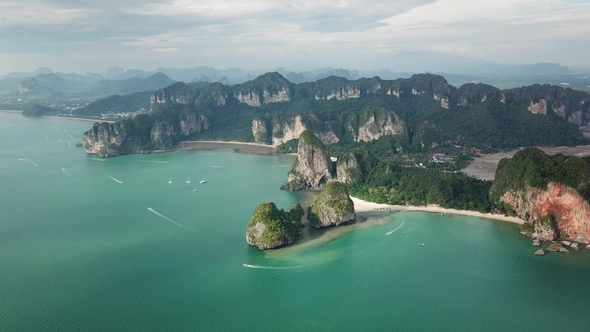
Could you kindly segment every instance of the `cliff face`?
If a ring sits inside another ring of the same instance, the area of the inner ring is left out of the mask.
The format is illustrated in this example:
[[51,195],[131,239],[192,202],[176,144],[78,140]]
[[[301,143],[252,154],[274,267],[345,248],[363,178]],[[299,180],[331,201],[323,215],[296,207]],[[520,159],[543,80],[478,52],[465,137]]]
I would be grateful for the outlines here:
[[356,156],[352,153],[347,153],[347,154],[339,158],[337,162],[336,175],[337,173],[337,180],[342,183],[349,183],[353,182],[353,175],[352,173],[359,169],[359,163],[356,158]]
[[95,123],[92,128],[92,129],[84,133],[83,138],[83,144],[87,153],[92,154],[96,154],[101,157],[114,157],[125,153],[125,145],[127,142],[127,135],[126,128],[124,123],[110,123],[104,122],[102,123]]
[[590,95],[587,93],[557,86],[535,84],[535,85],[512,89],[505,90],[507,104],[516,105],[525,105],[529,111],[535,114],[546,114],[549,112],[553,112],[570,122],[580,126],[585,126],[590,124]]
[[333,165],[325,147],[318,137],[308,131],[304,131],[299,138],[297,159],[288,175],[288,183],[281,188],[292,191],[318,188],[323,184],[332,179]]
[[163,89],[157,91],[151,96],[150,101],[152,110],[159,105],[168,104],[180,104],[185,105],[193,103],[199,94],[197,90],[193,87],[182,82],[178,82],[167,87]]
[[365,122],[360,124],[358,130],[358,134],[356,141],[360,142],[363,141],[367,142],[372,140],[376,140],[380,137],[386,135],[407,136],[405,124],[393,111],[386,111],[383,109],[367,109],[361,114],[361,118],[366,118]]
[[318,228],[333,226],[337,226],[347,222],[354,221],[356,217],[353,203],[345,186],[339,182],[329,182],[308,209],[308,218],[311,226]]
[[264,104],[287,102],[291,100],[291,94],[292,96],[290,82],[278,73],[274,72],[262,75],[255,79],[234,87],[234,96],[240,103],[244,103],[254,107],[259,107]]
[[499,199],[512,207],[519,217],[531,223],[544,217],[550,215],[554,216],[557,228],[557,232],[549,230],[545,228],[536,232],[541,240],[554,240],[560,237],[573,239],[577,241],[590,241],[590,206],[587,201],[580,196],[575,190],[567,186],[554,182],[550,182],[546,189],[540,189],[527,186],[525,190],[517,191],[508,191]]
[[272,144],[275,146],[288,142],[290,140],[299,138],[301,133],[306,130],[305,126],[302,122],[302,116],[296,116],[290,121],[277,121],[273,123],[273,133]]

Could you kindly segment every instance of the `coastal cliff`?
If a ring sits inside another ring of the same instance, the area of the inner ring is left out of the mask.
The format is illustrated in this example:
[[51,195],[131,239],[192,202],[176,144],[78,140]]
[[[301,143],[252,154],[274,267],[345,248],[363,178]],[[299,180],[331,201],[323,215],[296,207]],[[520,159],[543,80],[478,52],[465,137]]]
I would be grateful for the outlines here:
[[303,131],[299,137],[297,159],[288,175],[287,183],[280,188],[292,191],[307,189],[316,189],[333,178],[334,167],[326,148],[318,137],[308,131]]
[[589,158],[567,157],[561,155],[549,156],[538,149],[527,149],[517,152],[511,160],[503,159],[499,164],[494,181],[491,188],[491,197],[510,213],[514,213],[521,218],[526,221],[521,230],[531,237],[547,241],[565,238],[580,242],[590,242],[590,206],[588,202],[590,195],[590,162]]
[[442,76],[430,74],[416,74],[409,78],[384,81],[378,77],[353,80],[332,76],[313,82],[294,84],[275,72],[265,74],[245,83],[231,86],[215,83],[194,82],[187,84],[178,82],[157,91],[150,97],[150,111],[147,115],[153,118],[155,140],[148,139],[139,146],[111,152],[110,156],[172,147],[181,139],[226,140],[263,143],[278,146],[298,138],[303,131],[310,131],[325,144],[352,145],[376,140],[385,136],[393,136],[414,150],[428,151],[446,144],[491,149],[538,145],[577,145],[590,143],[580,132],[579,127],[590,123],[590,95],[584,92],[550,86],[530,86],[517,89],[503,90],[484,84],[466,84],[458,88],[451,86]]
[[344,184],[335,181],[326,184],[316,199],[308,209],[308,219],[311,226],[318,228],[337,226],[355,220],[356,216],[353,203]]
[[258,205],[248,223],[246,230],[246,239],[247,243],[261,250],[274,249],[285,245],[292,244],[300,234],[302,228],[301,219],[304,215],[304,211],[299,203],[296,204],[287,212],[278,209],[274,203],[270,202],[265,202]]

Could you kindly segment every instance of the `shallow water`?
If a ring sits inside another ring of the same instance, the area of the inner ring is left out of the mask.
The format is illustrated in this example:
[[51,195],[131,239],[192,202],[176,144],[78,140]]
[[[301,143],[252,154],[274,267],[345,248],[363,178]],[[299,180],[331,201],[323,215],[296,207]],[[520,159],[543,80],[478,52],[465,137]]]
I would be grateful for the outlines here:
[[128,156],[98,161],[74,146],[91,123],[58,119],[26,119],[19,115],[0,113],[0,331],[180,330],[422,330],[514,330],[585,329],[589,323],[590,273],[590,251],[534,256],[530,241],[519,235],[514,224],[471,217],[418,213],[365,213],[368,222],[325,231],[309,230],[310,237],[301,244],[264,253],[245,244],[245,227],[256,204],[269,200],[286,209],[305,197],[278,189],[285,177],[294,156],[259,156],[217,151]]

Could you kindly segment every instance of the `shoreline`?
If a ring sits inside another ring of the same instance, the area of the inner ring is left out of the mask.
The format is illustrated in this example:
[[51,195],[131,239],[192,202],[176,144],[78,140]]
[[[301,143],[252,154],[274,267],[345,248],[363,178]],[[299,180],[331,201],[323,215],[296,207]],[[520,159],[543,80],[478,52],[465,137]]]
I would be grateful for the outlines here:
[[181,141],[178,145],[178,151],[199,151],[206,150],[227,149],[231,149],[239,153],[244,153],[262,155],[277,155],[278,153],[277,149],[275,146],[257,143],[233,141]]
[[445,213],[468,216],[490,219],[509,222],[517,224],[523,224],[525,221],[517,217],[508,216],[489,213],[483,213],[475,211],[444,208],[437,206],[413,206],[393,205],[368,202],[356,197],[350,196],[354,204],[355,212],[364,212],[373,211],[381,209],[386,210],[416,212]]

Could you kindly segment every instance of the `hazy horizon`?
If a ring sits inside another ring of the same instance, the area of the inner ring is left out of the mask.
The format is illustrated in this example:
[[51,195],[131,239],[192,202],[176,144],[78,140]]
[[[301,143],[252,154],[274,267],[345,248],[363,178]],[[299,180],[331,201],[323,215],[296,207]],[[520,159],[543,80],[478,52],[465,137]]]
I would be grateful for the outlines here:
[[300,69],[327,67],[354,69],[375,69],[384,68],[401,71],[406,69],[379,65],[395,54],[415,52],[465,57],[505,64],[557,63],[570,68],[590,66],[587,55],[590,51],[590,5],[581,0],[552,1],[548,0],[500,0],[493,2],[477,0],[467,2],[460,0],[402,0],[395,3],[379,0],[363,1],[280,1],[258,0],[246,3],[233,0],[224,0],[213,3],[197,0],[102,1],[36,0],[8,1],[0,3],[0,36],[3,46],[0,56],[0,74],[34,71],[43,66],[58,72],[103,73],[114,66],[152,71],[158,68],[188,68],[208,66],[220,69],[236,67],[253,70],[270,70],[281,67]]

